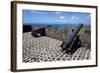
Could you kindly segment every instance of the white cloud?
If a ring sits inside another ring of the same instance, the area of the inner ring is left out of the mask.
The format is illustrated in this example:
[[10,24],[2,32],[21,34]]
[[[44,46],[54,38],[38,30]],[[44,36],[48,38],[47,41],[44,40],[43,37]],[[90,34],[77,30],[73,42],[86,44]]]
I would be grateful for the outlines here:
[[63,22],[68,22],[68,20],[64,18],[66,17],[62,15],[61,16],[60,15],[58,19],[56,19],[56,21]]
[[76,17],[76,20],[79,20],[79,17]]
[[36,13],[36,11],[31,11],[31,13]]
[[67,22],[67,20],[62,20],[63,22]]
[[80,22],[80,18],[78,16],[74,16],[74,14],[71,18],[71,22],[74,23],[75,23],[79,24]]
[[76,20],[76,21],[80,19],[78,18],[80,17],[72,16],[72,20]]
[[56,21],[63,22],[68,22],[66,19],[60,20],[61,19],[57,19]]
[[60,16],[60,19],[64,19],[65,17],[64,16]]
[[46,13],[48,12],[38,11],[36,12],[40,14],[42,13]]
[[41,13],[45,13],[47,12],[39,11],[31,11],[32,13],[36,13],[41,14]]
[[72,15],[72,19],[75,19],[77,17],[73,16]]
[[61,14],[63,12],[58,12],[60,11],[54,13],[58,14]]

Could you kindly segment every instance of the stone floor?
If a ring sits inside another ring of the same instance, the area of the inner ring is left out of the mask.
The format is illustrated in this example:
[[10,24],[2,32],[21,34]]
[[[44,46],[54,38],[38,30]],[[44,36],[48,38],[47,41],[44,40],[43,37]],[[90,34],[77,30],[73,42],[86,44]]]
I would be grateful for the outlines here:
[[24,33],[23,36],[23,59],[22,59],[24,63],[35,62],[41,62],[56,61],[64,61],[69,60],[67,61],[74,60],[86,60],[90,59],[90,52],[89,48],[88,50],[83,47],[79,48],[73,55],[69,55],[64,52],[66,51],[62,52],[61,50],[62,50],[59,46],[61,45],[62,41],[52,38],[45,36],[36,38],[32,36],[30,32],[26,33]]

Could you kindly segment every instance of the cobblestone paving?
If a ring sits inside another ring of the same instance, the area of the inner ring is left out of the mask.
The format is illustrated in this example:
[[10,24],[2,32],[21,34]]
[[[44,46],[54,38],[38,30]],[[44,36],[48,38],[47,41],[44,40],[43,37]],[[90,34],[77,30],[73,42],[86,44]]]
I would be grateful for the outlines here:
[[40,62],[55,61],[64,61],[69,60],[67,61],[74,60],[86,60],[90,59],[90,52],[89,48],[87,51],[85,48],[79,48],[73,55],[69,55],[64,52],[61,52],[62,49],[59,47],[61,45],[62,41],[52,38],[45,36],[37,38],[33,37],[30,32],[26,33],[23,33],[23,62],[27,63],[28,62]]

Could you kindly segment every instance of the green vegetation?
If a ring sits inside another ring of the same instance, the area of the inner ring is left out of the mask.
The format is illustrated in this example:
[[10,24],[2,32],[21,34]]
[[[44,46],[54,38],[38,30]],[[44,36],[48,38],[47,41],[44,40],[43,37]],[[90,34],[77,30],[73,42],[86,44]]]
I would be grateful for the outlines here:
[[[79,31],[78,35],[79,35],[82,42],[82,44],[85,48],[90,49],[91,47],[91,28],[89,27],[84,27]],[[67,26],[69,27],[64,27],[65,30],[68,30],[69,33],[72,29],[76,29],[76,27],[72,26],[71,27]],[[67,34],[66,33],[66,35],[67,35]]]
[[[62,41],[66,39],[66,36],[68,33],[69,32],[73,29],[76,29],[78,27],[74,26],[64,26],[66,27],[59,29],[53,28],[49,28],[45,29],[47,30],[47,36],[60,40],[62,40]],[[78,34],[80,37],[81,42],[82,40],[82,44],[85,48],[90,49],[91,47],[91,28],[89,27],[85,27],[81,28],[81,29]]]

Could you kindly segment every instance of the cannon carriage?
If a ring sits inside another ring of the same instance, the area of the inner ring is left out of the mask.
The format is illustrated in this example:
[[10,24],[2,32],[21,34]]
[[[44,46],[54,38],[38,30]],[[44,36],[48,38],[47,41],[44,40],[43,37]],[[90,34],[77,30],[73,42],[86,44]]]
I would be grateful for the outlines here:
[[68,34],[67,35],[65,39],[61,45],[60,46],[62,49],[63,52],[65,49],[66,53],[71,54],[73,54],[76,50],[82,46],[81,43],[81,42],[80,38],[78,34],[80,30],[83,26],[83,24],[79,24],[79,26],[75,29],[77,30],[72,29],[72,31]]

